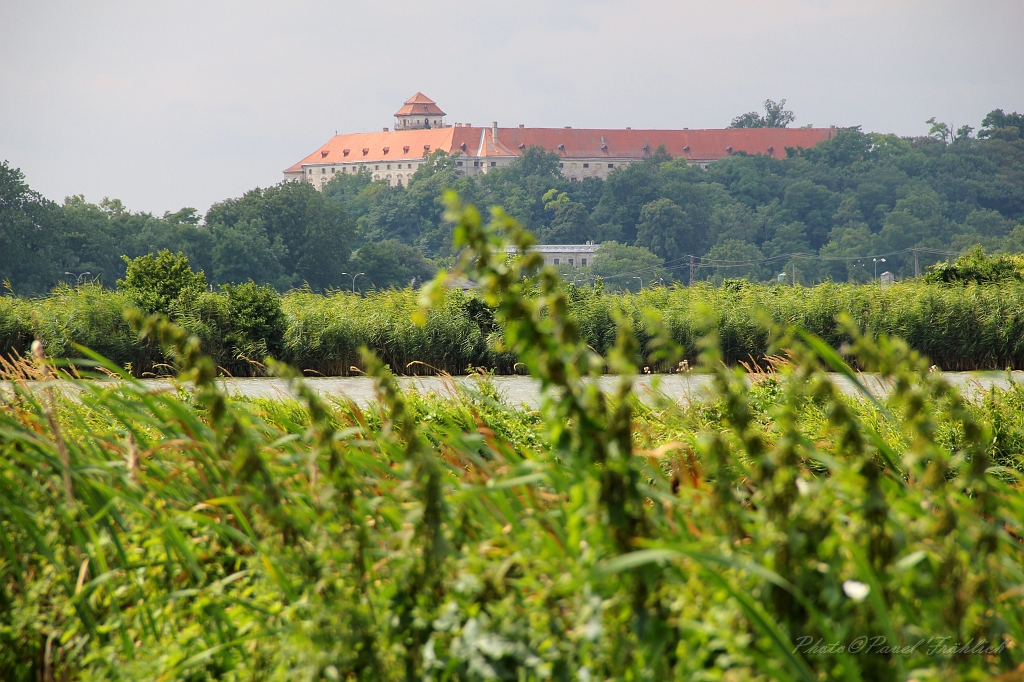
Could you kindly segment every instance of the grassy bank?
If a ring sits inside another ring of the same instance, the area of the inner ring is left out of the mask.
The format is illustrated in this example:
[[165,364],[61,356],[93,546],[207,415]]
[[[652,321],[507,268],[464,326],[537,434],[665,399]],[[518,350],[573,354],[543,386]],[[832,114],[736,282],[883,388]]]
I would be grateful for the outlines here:
[[[721,287],[648,288],[637,294],[614,295],[567,285],[568,315],[575,320],[586,343],[603,355],[615,340],[615,314],[625,314],[642,344],[638,362],[663,370],[672,369],[649,358],[644,310],[658,311],[676,342],[684,346],[690,363],[696,362],[696,342],[707,319],[714,319],[726,362],[761,360],[768,351],[765,320],[775,324],[798,324],[837,348],[849,340],[836,320],[839,313],[847,313],[870,335],[885,334],[900,337],[944,370],[1024,368],[1024,285],[1013,283],[994,285],[948,285],[905,282],[885,288],[869,285],[825,284],[809,288],[747,284]],[[476,294],[450,291],[418,327],[412,320],[419,294],[412,290],[389,290],[361,297],[339,292],[323,295],[300,290],[281,297],[283,319],[275,355],[291,365],[322,375],[345,375],[362,368],[358,348],[367,346],[397,372],[418,374],[442,371],[458,375],[478,366],[504,374],[515,372],[515,357],[495,349],[502,330],[492,311]],[[91,287],[57,289],[51,296],[37,299],[0,298],[0,348],[23,355],[34,337],[40,338],[51,357],[74,357],[76,343],[94,349],[121,366],[130,366],[138,376],[167,361],[153,343],[140,342],[122,316],[131,303],[122,293]],[[232,334],[233,313],[225,294],[204,293],[174,320],[202,340],[203,348],[224,371],[237,375],[261,374],[265,347],[239,345]]]
[[[157,391],[125,374],[121,383],[83,381],[76,401],[65,401],[38,384],[56,371],[39,348],[32,361],[6,368],[14,391],[0,412],[0,675],[17,682],[41,679],[437,680],[908,680],[985,679],[1024,665],[1024,557],[1020,460],[1024,444],[1024,390],[992,391],[980,406],[968,404],[904,344],[852,335],[851,357],[895,386],[882,402],[845,397],[831,384],[826,370],[850,371],[825,342],[777,329],[771,342],[790,349],[791,360],[752,385],[724,366],[713,328],[705,330],[699,362],[714,378],[714,392],[703,402],[645,407],[632,398],[626,379],[609,399],[585,382],[605,365],[586,345],[564,292],[546,277],[533,297],[524,296],[517,275],[487,257],[487,235],[470,214],[459,216],[459,238],[484,256],[474,270],[510,350],[550,391],[541,411],[507,408],[487,383],[444,400],[401,394],[392,376],[369,355],[361,362],[377,380],[379,403],[365,411],[350,403],[325,403],[295,378],[290,401],[237,401],[217,391],[215,364],[181,328],[151,323],[146,330],[178,358],[179,379],[195,390]],[[615,372],[633,372],[637,340],[625,323],[605,355]],[[671,360],[670,335],[648,324],[648,332]],[[271,370],[294,379],[298,373],[278,364]]]

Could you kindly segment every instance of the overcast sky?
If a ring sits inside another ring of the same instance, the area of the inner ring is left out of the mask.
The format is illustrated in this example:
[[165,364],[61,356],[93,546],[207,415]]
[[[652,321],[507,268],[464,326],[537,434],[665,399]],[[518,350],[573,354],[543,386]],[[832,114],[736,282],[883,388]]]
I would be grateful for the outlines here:
[[535,126],[691,128],[725,127],[735,115],[759,108],[766,98],[785,99],[800,125],[861,125],[867,131],[925,134],[927,118],[975,126],[994,107],[1024,112],[1024,0],[883,0],[547,1],[283,2],[59,2],[0,0],[0,159],[22,169],[32,187],[55,201],[77,193],[96,203],[105,196],[120,198],[132,209],[159,214],[189,205],[205,212],[211,203],[281,181],[281,172],[339,132],[370,131],[393,125],[393,114],[416,90],[426,93],[448,113],[448,122]]

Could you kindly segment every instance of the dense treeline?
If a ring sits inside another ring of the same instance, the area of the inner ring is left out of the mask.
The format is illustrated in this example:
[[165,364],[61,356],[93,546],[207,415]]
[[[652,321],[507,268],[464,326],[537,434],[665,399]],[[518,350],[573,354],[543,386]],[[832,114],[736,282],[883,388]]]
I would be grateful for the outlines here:
[[[366,174],[337,175],[320,194],[305,184],[285,183],[213,205],[204,217],[191,207],[159,217],[130,211],[118,200],[103,199],[98,206],[77,195],[58,205],[33,192],[16,169],[0,165],[0,277],[19,293],[40,293],[83,272],[109,287],[125,272],[121,256],[135,257],[164,249],[185,253],[213,284],[252,281],[284,290],[305,284],[315,289],[353,287],[352,274],[365,273],[355,288],[400,286],[429,277],[437,265],[452,256],[451,229],[443,219],[442,191],[453,188],[465,201],[481,206],[500,205],[546,243],[613,242],[654,252],[653,262],[643,252],[630,254],[614,272],[579,272],[583,280],[602,274],[608,286],[637,288],[645,277],[689,281],[689,255],[701,259],[695,278],[769,280],[784,268],[804,283],[825,280],[862,282],[875,276],[875,264],[860,257],[887,254],[883,268],[902,276],[914,274],[909,248],[960,251],[979,243],[991,252],[1024,252],[1024,116],[995,110],[986,116],[976,137],[969,125],[955,131],[932,119],[930,136],[903,138],[848,129],[811,149],[793,149],[785,159],[735,154],[700,170],[657,150],[647,160],[613,171],[607,180],[567,181],[558,171],[559,156],[539,148],[529,149],[511,165],[476,178],[461,176],[453,159],[438,151],[431,155],[407,187],[390,187]],[[920,254],[921,267],[941,258]],[[804,254],[793,264],[790,254]]]

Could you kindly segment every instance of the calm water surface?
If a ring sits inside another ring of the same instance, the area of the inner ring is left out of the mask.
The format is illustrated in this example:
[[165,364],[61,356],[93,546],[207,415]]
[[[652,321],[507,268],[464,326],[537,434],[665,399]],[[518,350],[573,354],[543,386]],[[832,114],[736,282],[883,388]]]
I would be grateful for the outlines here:
[[[646,402],[653,402],[659,393],[673,400],[697,399],[706,393],[711,382],[710,375],[688,373],[665,375],[642,375],[635,378],[634,389]],[[376,401],[372,379],[367,377],[323,377],[306,379],[307,384],[324,396],[350,399],[362,405]],[[991,371],[987,372],[943,372],[942,377],[971,396],[995,386],[1005,388],[1012,383],[1024,384],[1024,372]],[[516,405],[524,404],[532,408],[539,406],[540,398],[539,382],[525,376],[496,376],[491,378],[492,383],[509,404]],[[251,397],[270,398],[283,398],[289,395],[287,381],[271,378],[230,378],[221,381],[230,393]],[[399,382],[403,389],[416,391],[422,394],[450,395],[458,386],[473,388],[480,380],[474,377],[400,377]],[[884,394],[889,387],[872,374],[860,375],[865,385],[876,395]],[[858,392],[853,384],[843,375],[829,375],[843,392],[850,394]],[[604,391],[613,391],[619,377],[603,376],[597,380]]]
[[[666,375],[642,375],[635,378],[634,391],[647,403],[653,403],[660,394],[674,401],[696,399],[706,394],[711,383],[710,375],[687,373]],[[351,400],[362,406],[376,402],[373,379],[366,377],[315,377],[306,379],[307,384],[325,397]],[[1005,388],[1011,384],[1024,384],[1024,372],[989,371],[985,372],[943,372],[942,376],[970,397],[995,386]],[[245,397],[279,399],[291,397],[287,381],[275,378],[226,378],[218,380],[229,393]],[[507,404],[537,408],[540,402],[539,382],[524,376],[494,376],[491,381]],[[426,395],[452,395],[460,386],[472,390],[479,382],[479,377],[398,377],[402,389]],[[863,374],[860,378],[874,395],[883,395],[889,386],[875,375]],[[829,374],[832,379],[844,393],[853,394],[858,392],[852,383],[843,375]],[[607,392],[614,390],[618,376],[603,376],[598,379],[599,386]],[[146,379],[145,383],[157,388],[171,386],[171,382],[160,379]],[[7,382],[0,382],[0,395],[8,387]]]

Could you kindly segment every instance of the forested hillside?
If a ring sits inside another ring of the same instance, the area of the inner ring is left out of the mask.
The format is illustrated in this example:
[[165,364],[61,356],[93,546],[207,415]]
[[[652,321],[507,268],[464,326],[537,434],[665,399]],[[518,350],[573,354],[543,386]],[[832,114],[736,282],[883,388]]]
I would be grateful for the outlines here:
[[[351,273],[365,272],[358,288],[400,286],[429,275],[435,261],[451,257],[451,230],[443,221],[442,191],[454,188],[467,203],[502,206],[546,243],[614,242],[649,249],[656,259],[635,258],[638,273],[688,281],[690,256],[696,257],[696,279],[746,278],[770,281],[783,268],[805,283],[823,280],[862,281],[873,277],[878,264],[871,257],[887,258],[882,268],[903,276],[913,275],[912,247],[930,250],[919,254],[921,267],[979,243],[989,252],[1024,252],[1024,116],[995,110],[986,116],[977,135],[969,125],[955,131],[932,118],[930,135],[910,139],[846,128],[835,138],[810,149],[789,149],[786,160],[738,154],[715,162],[705,172],[656,150],[648,160],[613,171],[606,181],[569,182],[558,173],[559,156],[534,147],[510,166],[477,178],[460,177],[452,158],[436,151],[407,187],[390,187],[365,175],[337,175],[321,195],[308,185],[284,183],[215,204],[203,217],[192,207],[162,216],[132,212],[117,199],[103,199],[97,206],[76,195],[58,205],[31,190],[21,173],[5,162],[0,168],[0,277],[18,294],[38,293],[83,274],[110,287],[124,274],[124,259],[165,249],[182,252],[216,284],[253,280],[282,290],[307,284],[315,289],[351,287]],[[625,259],[613,277],[628,278],[631,260]]]

